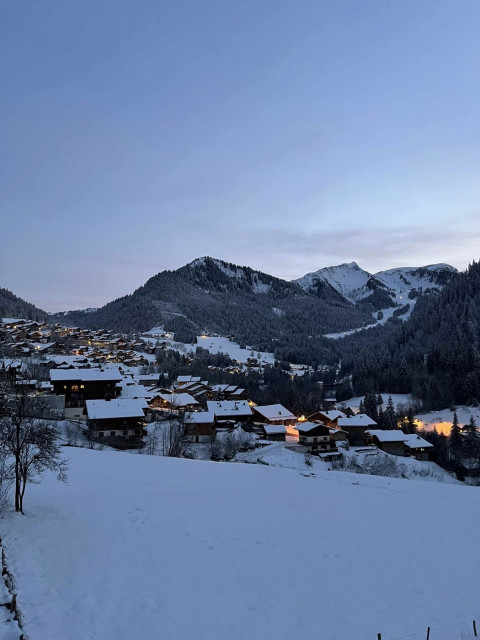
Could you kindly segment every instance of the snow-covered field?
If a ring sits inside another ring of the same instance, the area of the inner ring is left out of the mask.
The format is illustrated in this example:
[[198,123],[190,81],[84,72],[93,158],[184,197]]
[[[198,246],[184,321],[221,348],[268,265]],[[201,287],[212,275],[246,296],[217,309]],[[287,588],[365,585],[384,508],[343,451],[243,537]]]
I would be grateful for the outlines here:
[[[382,407],[385,411],[387,404],[389,396],[392,398],[392,402],[397,410],[398,405],[410,405],[413,401],[411,394],[391,394],[383,393],[382,395],[383,403]],[[340,410],[344,407],[351,407],[354,411],[358,411],[360,404],[360,402],[364,400],[364,396],[357,396],[338,403],[338,407]]]
[[[416,416],[418,427],[427,431],[435,429],[439,432],[449,436],[452,425],[454,410],[445,409],[440,411],[435,411],[427,413],[420,413]],[[480,427],[480,408],[461,406],[456,407],[457,418],[460,426],[466,425],[470,422],[470,418],[473,417],[478,427]]]
[[[448,408],[442,410],[423,413],[415,413],[416,423],[419,429],[430,431],[436,428],[438,432],[446,435],[450,434],[453,418],[454,411]],[[457,406],[455,409],[460,426],[468,424],[472,415],[476,423],[480,428],[480,408],[463,406]],[[389,396],[391,396],[396,410],[399,405],[407,406],[415,401],[410,394],[389,394],[385,393],[381,394],[384,401],[382,407],[385,410]],[[342,410],[342,406],[352,408],[354,411],[358,411],[360,403],[364,398],[363,396],[357,396],[342,402],[338,404],[338,408]]]
[[478,488],[314,470],[315,477],[288,469],[256,465],[201,462],[71,448],[64,449],[70,460],[69,485],[57,483],[53,475],[27,489],[25,517],[10,515],[0,525],[11,571],[16,576],[19,603],[24,615],[25,630],[33,640],[132,640],[138,638],[164,638],[170,640],[293,640],[374,640],[381,631],[383,640],[407,636],[424,638],[427,626],[432,626],[431,640],[464,639],[478,611],[479,556],[473,547],[480,516]]
[[241,363],[246,363],[249,358],[256,358],[261,362],[265,364],[273,364],[274,360],[274,354],[267,352],[261,352],[250,349],[242,349],[239,344],[225,337],[217,336],[197,336],[196,340],[196,344],[188,344],[177,342],[172,338],[158,337],[163,334],[163,327],[156,327],[141,337],[146,340],[155,343],[157,339],[168,344],[170,348],[174,349],[182,353],[194,352],[197,347],[201,347],[213,354],[222,353]]

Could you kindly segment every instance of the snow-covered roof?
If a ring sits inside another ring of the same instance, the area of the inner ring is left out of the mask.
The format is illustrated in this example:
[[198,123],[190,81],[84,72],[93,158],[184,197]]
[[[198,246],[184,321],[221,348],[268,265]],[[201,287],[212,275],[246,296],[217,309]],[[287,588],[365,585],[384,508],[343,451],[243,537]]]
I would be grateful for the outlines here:
[[171,394],[159,393],[158,396],[170,404],[176,406],[180,407],[182,406],[199,404],[197,400],[191,395],[187,393],[173,393]]
[[121,389],[120,396],[126,398],[149,398],[153,397],[152,392],[147,390],[144,385],[136,384],[127,384],[121,383]]
[[207,407],[208,411],[213,411],[216,417],[229,416],[233,415],[238,416],[248,416],[252,415],[252,411],[247,401],[239,401],[232,400],[228,401],[207,401]]
[[177,383],[197,382],[200,382],[201,378],[200,377],[196,377],[189,375],[183,375],[177,377]]
[[338,418],[345,418],[346,416],[347,415],[343,412],[339,410],[324,410],[326,411],[321,411],[317,412],[324,416],[329,420],[332,421],[337,419]]
[[423,438],[416,434],[404,434],[405,438],[405,444],[410,448],[430,448],[434,446]]
[[285,434],[286,432],[286,428],[284,425],[280,425],[262,424],[262,427],[267,435],[280,434],[278,433]]
[[373,437],[374,436],[381,442],[399,442],[407,440],[407,436],[402,431],[398,429],[390,430],[386,430],[372,429],[367,432]]
[[259,413],[267,420],[296,419],[296,417],[287,409],[283,405],[279,404],[272,404],[274,405],[258,406],[255,407],[255,411]]
[[213,423],[215,420],[215,416],[213,411],[203,411],[199,412],[194,412],[185,414],[185,421],[189,423],[196,424]]
[[339,418],[336,424],[340,427],[359,426],[365,427],[370,426],[376,426],[377,423],[375,421],[365,414],[357,414],[351,417]]
[[300,422],[295,425],[295,429],[300,432],[304,433],[308,433],[318,427],[325,426],[320,423],[316,422],[311,422],[308,421],[304,422]]
[[104,382],[111,381],[120,381],[122,378],[122,374],[116,369],[110,369],[106,371],[92,368],[93,369],[50,369],[50,378],[52,382],[61,381],[100,381]]
[[97,420],[123,418],[144,418],[144,409],[148,408],[146,401],[144,399],[122,398],[118,398],[113,400],[86,400],[86,406],[87,416],[89,420]]

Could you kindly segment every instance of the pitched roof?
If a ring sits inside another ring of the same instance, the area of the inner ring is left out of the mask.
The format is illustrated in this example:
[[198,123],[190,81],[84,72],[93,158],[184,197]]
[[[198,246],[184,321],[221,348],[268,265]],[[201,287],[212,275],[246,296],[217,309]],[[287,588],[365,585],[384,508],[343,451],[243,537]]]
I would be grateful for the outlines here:
[[375,426],[378,424],[366,414],[357,414],[351,417],[339,418],[337,421],[337,425],[342,428],[352,426],[363,426],[361,427]]
[[252,411],[247,401],[243,400],[243,401],[230,400],[228,401],[207,401],[207,405],[208,411],[213,411],[216,417],[229,416],[235,415],[239,417],[252,415]]
[[311,422],[305,421],[307,422],[301,422],[296,424],[295,427],[296,430],[303,433],[307,433],[319,427],[324,427],[326,426],[321,423],[315,422]]
[[279,404],[272,404],[274,405],[258,406],[255,407],[255,411],[259,413],[267,420],[296,419],[296,417],[287,409],[283,405]]
[[400,429],[388,430],[372,429],[367,431],[371,436],[375,436],[380,442],[405,442],[407,439],[407,437]]
[[434,445],[427,441],[423,438],[416,434],[404,434],[406,439],[405,444],[410,448],[432,448]]
[[63,381],[97,381],[95,382],[120,381],[122,378],[122,374],[116,369],[104,370],[103,369],[91,369],[50,369],[50,378],[52,382]]
[[285,434],[286,432],[286,428],[284,425],[280,425],[262,424],[262,427],[267,435],[271,435],[280,433]]
[[118,398],[114,400],[86,400],[86,406],[87,416],[89,420],[97,420],[121,418],[144,418],[144,411],[147,407],[147,403],[144,399]]
[[185,421],[192,424],[196,424],[213,423],[215,420],[215,416],[213,411],[201,411],[195,412],[185,414]]

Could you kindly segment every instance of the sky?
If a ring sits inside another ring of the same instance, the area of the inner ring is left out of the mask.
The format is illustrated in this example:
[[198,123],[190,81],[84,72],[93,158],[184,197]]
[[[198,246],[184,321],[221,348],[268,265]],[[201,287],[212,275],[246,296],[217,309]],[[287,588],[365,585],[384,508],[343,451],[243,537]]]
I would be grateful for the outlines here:
[[98,306],[132,291],[161,270],[177,268],[205,254],[290,279],[325,266],[354,261],[371,272],[389,268],[447,262],[462,270],[480,254],[480,2],[476,0],[299,0],[178,0],[102,0],[64,1],[3,0],[0,9],[0,285],[49,311]]

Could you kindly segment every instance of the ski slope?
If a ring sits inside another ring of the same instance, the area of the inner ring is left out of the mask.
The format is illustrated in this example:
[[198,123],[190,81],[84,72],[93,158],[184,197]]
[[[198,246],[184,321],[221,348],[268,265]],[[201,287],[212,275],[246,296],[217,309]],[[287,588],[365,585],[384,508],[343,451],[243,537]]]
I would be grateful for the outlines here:
[[427,626],[439,628],[432,640],[452,640],[471,637],[466,633],[478,610],[478,583],[480,556],[472,549],[480,517],[478,488],[316,470],[314,478],[294,470],[258,465],[199,462],[66,447],[70,461],[69,484],[57,483],[53,475],[27,489],[25,517],[12,514],[0,523],[10,569],[16,577],[19,603],[25,620],[25,631],[32,640],[132,640],[138,638],[164,638],[170,640],[332,640],[374,640],[381,631],[383,640],[389,640],[410,634],[424,639]]

